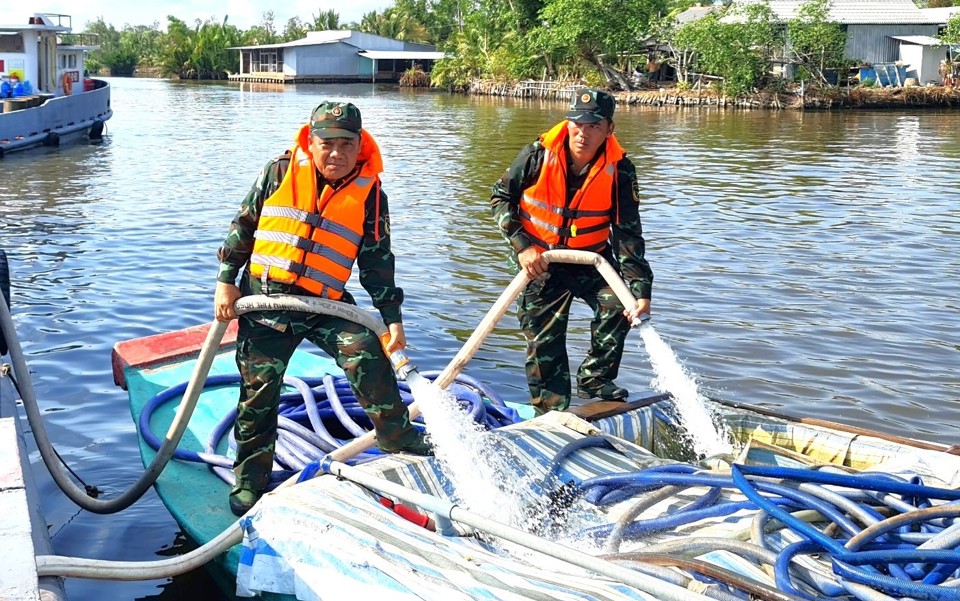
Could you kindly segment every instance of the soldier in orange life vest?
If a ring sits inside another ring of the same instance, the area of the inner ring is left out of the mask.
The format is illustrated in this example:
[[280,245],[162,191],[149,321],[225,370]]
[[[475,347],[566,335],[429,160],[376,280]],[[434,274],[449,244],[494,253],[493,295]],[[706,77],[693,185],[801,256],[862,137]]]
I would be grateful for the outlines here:
[[[215,298],[215,317],[222,322],[237,318],[233,303],[243,295],[281,293],[313,296],[355,304],[345,286],[356,263],[360,280],[389,330],[388,352],[400,351],[406,344],[400,309],[404,293],[394,282],[395,255],[391,252],[388,204],[378,178],[383,169],[379,148],[370,134],[362,128],[361,112],[351,103],[323,102],[313,111],[310,122],[299,129],[294,147],[266,165],[242,205],[218,254],[221,263]],[[277,431],[280,390],[287,363],[300,342],[307,339],[336,359],[376,431],[378,445],[384,452],[432,453],[429,444],[412,424],[399,392],[394,372],[376,335],[368,328],[339,317],[300,312],[260,311],[240,316],[236,359],[242,380],[234,433],[237,442],[236,483],[229,496],[230,508],[237,516],[246,513],[266,490],[273,463]],[[242,270],[241,287],[235,284]]]
[[[645,243],[642,235],[635,168],[614,135],[614,98],[606,92],[584,88],[577,90],[565,119],[522,150],[501,179],[494,185],[491,204],[499,229],[511,246],[513,268],[525,270],[532,280],[518,298],[518,316],[527,344],[526,372],[532,403],[538,413],[565,409],[570,405],[571,386],[565,333],[573,297],[584,300],[593,310],[590,348],[577,373],[578,396],[586,399],[623,400],[630,393],[615,383],[630,322],[642,314],[649,313],[653,274],[645,257]],[[638,301],[634,306],[624,307],[593,266],[547,264],[540,254],[547,249],[573,249],[591,251],[602,255],[620,272]]]

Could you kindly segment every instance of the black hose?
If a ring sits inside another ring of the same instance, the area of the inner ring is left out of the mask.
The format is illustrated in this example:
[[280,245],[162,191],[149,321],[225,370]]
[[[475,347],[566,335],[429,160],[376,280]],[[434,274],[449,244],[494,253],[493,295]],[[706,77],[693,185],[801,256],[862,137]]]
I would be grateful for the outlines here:
[[[6,254],[4,250],[0,248],[0,288],[8,310],[10,307],[10,290],[9,267]],[[0,325],[0,356],[6,355],[8,351],[8,347],[2,331],[2,325]]]

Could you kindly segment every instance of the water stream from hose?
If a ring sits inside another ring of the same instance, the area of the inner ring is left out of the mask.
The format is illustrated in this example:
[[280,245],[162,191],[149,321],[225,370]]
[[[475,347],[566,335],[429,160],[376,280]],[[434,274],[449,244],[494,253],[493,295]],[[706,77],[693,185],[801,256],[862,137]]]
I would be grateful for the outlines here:
[[486,430],[472,419],[459,405],[451,392],[441,388],[415,371],[407,375],[407,381],[424,417],[430,442],[447,482],[453,490],[455,501],[476,513],[515,526],[522,522],[524,506],[536,500],[528,482],[517,482],[516,477],[525,477],[515,470],[510,461],[511,454],[506,452],[495,433]]
[[696,380],[680,363],[671,347],[663,340],[648,321],[639,327],[639,334],[655,375],[650,387],[659,392],[667,392],[672,395],[681,425],[686,431],[694,451],[701,457],[708,457],[732,451],[728,433],[722,421],[709,408],[708,400],[700,391]]
[[[461,408],[450,388],[444,389],[414,371],[407,375],[406,380],[424,418],[430,443],[434,446],[435,459],[440,465],[444,483],[454,492],[452,501],[470,511],[518,529],[579,548],[578,541],[569,540],[569,536],[583,531],[593,513],[574,507],[565,508],[562,515],[556,515],[556,510],[544,501],[544,475],[532,469],[514,452],[514,445],[497,432],[486,430]],[[527,549],[499,541],[488,541],[514,557],[522,557],[529,553]],[[589,545],[583,552],[597,552],[595,544],[584,539]]]

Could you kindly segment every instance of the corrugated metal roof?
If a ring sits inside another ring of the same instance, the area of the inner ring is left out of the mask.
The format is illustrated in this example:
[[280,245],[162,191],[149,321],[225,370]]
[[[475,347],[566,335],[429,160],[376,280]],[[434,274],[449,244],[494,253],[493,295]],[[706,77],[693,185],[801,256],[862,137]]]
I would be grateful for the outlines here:
[[945,24],[954,16],[960,13],[960,6],[952,6],[948,7],[927,8],[919,10],[924,14],[927,15],[931,23]]
[[675,20],[681,25],[699,20],[721,7],[712,5],[708,6],[698,6],[692,7],[676,15]]
[[437,51],[411,51],[407,50],[401,51],[378,51],[368,50],[366,51],[360,51],[359,55],[372,59],[380,60],[385,59],[412,60],[418,59],[427,60],[438,60],[444,57],[444,53]]
[[894,39],[909,43],[926,46],[944,46],[948,44],[935,37],[918,35],[914,35],[912,36],[889,36]]
[[353,32],[350,30],[326,30],[324,31],[311,31],[307,32],[307,37],[301,39],[283,43],[271,44],[231,47],[228,49],[258,49],[281,48],[316,45],[334,43],[344,41],[350,38]]
[[[830,20],[842,24],[933,24],[939,21],[932,15],[926,14],[914,5],[913,0],[831,0],[829,16]],[[784,21],[796,18],[799,9],[804,0],[771,0],[768,4],[779,19]],[[758,0],[739,0],[741,4],[756,4]]]

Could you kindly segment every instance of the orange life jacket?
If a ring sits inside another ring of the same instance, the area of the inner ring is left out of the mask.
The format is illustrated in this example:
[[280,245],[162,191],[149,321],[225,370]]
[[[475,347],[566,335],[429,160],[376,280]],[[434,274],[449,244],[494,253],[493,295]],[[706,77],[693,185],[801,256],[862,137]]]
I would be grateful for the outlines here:
[[361,132],[361,146],[358,161],[362,166],[354,179],[336,191],[327,184],[318,194],[315,166],[309,148],[309,126],[305,125],[299,132],[296,145],[291,149],[288,169],[275,193],[265,200],[255,234],[253,252],[250,259],[250,274],[263,282],[265,291],[267,280],[296,285],[317,296],[338,301],[343,295],[345,285],[350,276],[362,242],[366,200],[375,185],[379,201],[379,175],[382,171],[382,161],[377,144],[365,130]]
[[613,135],[607,138],[604,151],[592,166],[582,185],[568,205],[566,181],[567,172],[566,147],[568,133],[566,120],[555,126],[540,138],[545,151],[542,167],[537,181],[524,191],[520,202],[520,219],[524,230],[537,245],[546,249],[565,248],[601,252],[606,248],[609,236],[613,198],[617,185],[617,162],[625,156],[625,152]]

